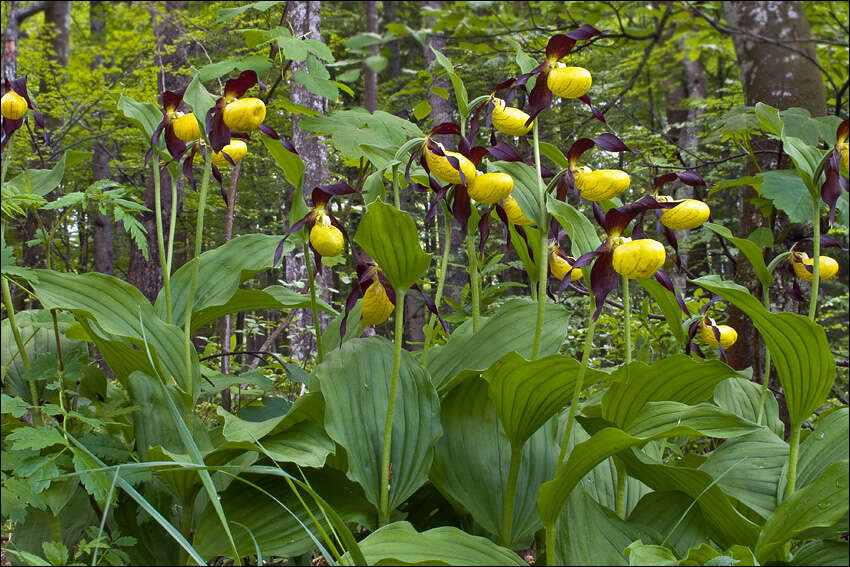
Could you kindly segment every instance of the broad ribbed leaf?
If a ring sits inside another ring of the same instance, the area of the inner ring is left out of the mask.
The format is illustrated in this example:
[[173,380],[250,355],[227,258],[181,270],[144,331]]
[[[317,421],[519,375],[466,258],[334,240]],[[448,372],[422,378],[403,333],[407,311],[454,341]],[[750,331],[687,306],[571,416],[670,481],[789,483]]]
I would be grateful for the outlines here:
[[835,364],[824,329],[819,325],[802,316],[788,312],[770,313],[743,287],[732,282],[724,281],[717,276],[705,276],[692,282],[722,297],[748,315],[766,343],[784,391],[789,411],[792,428],[796,428],[825,402],[835,380]]
[[[287,309],[310,308],[311,304],[309,295],[296,292],[281,285],[273,285],[261,290],[255,289],[238,289],[227,303],[203,308],[193,314],[192,323],[192,333],[226,315],[248,311],[266,309]],[[333,308],[320,298],[317,298],[317,306],[320,310],[333,312]]]
[[767,518],[777,506],[777,494],[780,480],[789,455],[789,445],[772,432],[765,429],[739,438],[727,440],[711,453],[699,469],[718,479],[718,484],[725,493],[749,507],[763,518]]
[[728,240],[743,253],[752,266],[756,275],[763,286],[767,287],[772,283],[773,277],[768,271],[764,260],[762,248],[753,241],[746,238],[735,237],[728,228],[709,222],[707,222],[703,225],[720,236]]
[[577,258],[584,254],[595,250],[601,245],[601,241],[593,225],[588,218],[572,206],[556,199],[547,199],[547,209],[566,231],[572,242],[572,255]]
[[[255,555],[255,547],[250,535],[238,526],[237,522],[249,528],[265,556],[297,556],[313,550],[316,545],[307,530],[319,537],[319,532],[297,497],[281,477],[252,475],[244,477],[271,496],[243,482],[235,481],[221,494],[221,504],[225,514],[232,526],[232,532],[237,548],[242,556]],[[305,470],[304,473],[314,490],[324,497],[336,513],[346,522],[356,522],[367,526],[375,524],[372,509],[359,486],[345,477],[344,473],[330,468],[319,470]],[[201,555],[208,558],[233,555],[215,511],[209,505],[202,515],[195,531],[194,545]],[[301,491],[301,498],[310,506],[315,517],[322,518],[320,511],[308,494]],[[294,468],[291,472],[296,476],[301,476]]]
[[[339,349],[327,354],[325,360],[313,370],[326,403],[325,424],[328,435],[346,449],[350,475],[362,486],[369,501],[378,506],[382,454],[394,350],[393,344],[380,337],[349,340]],[[434,444],[441,433],[439,417],[439,400],[426,370],[406,351],[402,351],[393,419],[390,463],[392,470],[389,504],[391,510],[399,505],[426,481],[433,457]]]
[[615,371],[610,378],[612,383],[602,400],[602,417],[611,422],[621,426],[628,424],[639,413],[646,403],[667,400],[690,404],[710,400],[717,384],[730,377],[739,376],[737,372],[722,362],[715,360],[698,360],[682,354],[676,354],[662,359],[650,365],[641,361],[636,361]]
[[[510,446],[496,409],[488,397],[488,385],[483,379],[473,378],[457,386],[442,400],[441,419],[445,434],[437,443],[434,464],[431,471],[431,480],[440,491],[465,508],[482,528],[495,535],[501,532],[511,451]],[[528,543],[533,534],[542,526],[537,511],[536,494],[541,484],[554,475],[558,450],[555,440],[557,419],[553,419],[534,434],[524,446],[517,484],[512,533],[512,547]]]
[[850,436],[850,421],[848,421],[848,409],[845,405],[825,415],[822,414],[814,431],[805,438],[800,445],[798,465],[797,488],[802,488],[814,482],[828,466],[836,462],[850,459],[848,444]]
[[370,204],[358,227],[354,240],[358,245],[362,246],[377,263],[395,289],[399,291],[408,289],[426,273],[430,263],[431,255],[424,252],[419,241],[419,232],[411,215],[379,201]]
[[668,490],[661,490],[648,493],[642,498],[629,516],[629,522],[661,534],[668,539],[666,543],[681,556],[685,555],[690,549],[709,539],[704,519],[699,506],[693,506],[688,510],[692,503],[692,499],[683,492]]
[[523,566],[527,565],[520,556],[511,550],[499,546],[485,538],[471,535],[454,527],[439,527],[419,533],[409,522],[394,522],[375,531],[360,542],[361,549],[369,565],[514,565]]
[[[489,397],[497,409],[503,428],[514,447],[519,447],[547,421],[567,405],[572,396],[581,365],[571,357],[557,354],[532,361],[527,360],[515,352],[510,352],[498,360],[482,376],[489,384]],[[589,368],[585,375],[582,387],[605,380],[609,375]]]
[[[162,379],[168,381],[174,380],[185,393],[187,386],[185,359],[185,343],[183,331],[176,326],[167,324],[157,317],[152,306],[136,287],[117,278],[105,274],[91,273],[80,275],[61,273],[50,270],[38,270],[39,282],[33,282],[34,293],[47,309],[55,308],[71,311],[79,319],[96,321],[98,329],[108,334],[126,338],[137,346],[146,360],[143,336],[147,339],[157,372]],[[198,360],[196,355],[191,358],[193,381],[193,400],[197,397],[200,387],[200,376]],[[145,368],[138,369],[147,372]]]
[[[719,383],[714,392],[714,402],[719,406],[743,418],[753,422],[757,422],[761,395],[761,385],[750,381],[732,378]],[[765,396],[764,411],[761,424],[765,425],[781,439],[784,439],[784,425],[779,416],[779,409],[776,398],[770,392]]]
[[301,194],[304,180],[304,175],[306,167],[302,159],[298,154],[291,152],[284,147],[279,140],[275,140],[267,136],[261,136],[260,139],[266,147],[278,166],[283,170],[286,180],[296,189],[295,194],[295,199],[299,199]]
[[804,545],[797,550],[790,564],[804,567],[813,565],[842,567],[850,564],[850,549],[848,542],[824,541],[817,541],[817,540]]
[[847,513],[850,494],[848,490],[848,461],[840,461],[832,464],[811,484],[795,492],[780,504],[764,525],[756,549],[756,555],[761,564],[776,558],[785,542],[810,528],[831,526],[839,520]]
[[[196,290],[193,301],[193,313],[205,309],[227,304],[238,290],[241,283],[272,267],[275,251],[281,240],[281,236],[258,234],[249,234],[237,237],[221,246],[201,254]],[[173,323],[181,327],[185,320],[186,308],[193,271],[193,263],[189,262],[176,271],[171,277],[171,291]],[[155,304],[156,311],[160,318],[166,320],[165,292],[161,290]],[[284,254],[292,249],[292,244],[287,242],[284,246]]]
[[40,196],[45,196],[57,187],[63,179],[66,167],[66,159],[67,155],[64,152],[61,158],[52,169],[26,169],[18,175],[4,183],[4,191],[14,191],[27,194],[32,194]]
[[655,279],[644,279],[637,281],[652,297],[661,310],[665,318],[667,324],[674,336],[681,346],[685,347],[686,335],[682,322],[683,313],[676,300],[675,296]]
[[600,566],[629,565],[628,561],[623,552],[634,540],[660,542],[662,538],[657,532],[632,521],[627,522],[621,519],[611,510],[600,505],[579,486],[573,491],[561,516],[555,552],[555,561],[551,564],[562,565],[596,565]]
[[[632,420],[633,435],[615,427],[605,427],[593,434],[589,440],[576,445],[559,474],[551,481],[544,484],[538,495],[538,503],[544,524],[553,525],[573,488],[585,474],[607,457],[617,454],[622,458],[630,453],[625,450],[635,446],[640,446],[653,439],[660,439],[673,436],[700,436],[704,435],[728,438],[741,436],[758,429],[756,425],[707,404],[691,406],[675,402],[652,402],[637,416]],[[663,489],[639,475],[633,475],[657,490]],[[705,478],[710,478],[707,474],[697,471]],[[668,490],[674,487],[662,488]]]
[[[40,356],[56,353],[56,338],[54,332],[52,315],[49,310],[28,310],[15,313],[16,322],[30,362],[34,363]],[[25,369],[14,339],[9,319],[5,317],[0,324],[0,366],[7,368],[2,389],[7,394],[30,400],[29,386],[23,376]],[[88,354],[88,346],[84,342],[70,338],[65,333],[74,322],[74,318],[70,314],[59,312],[57,316],[60,343],[65,360],[71,360],[83,354]]]
[[495,161],[488,165],[488,172],[501,172],[510,175],[514,181],[514,186],[511,196],[516,200],[525,216],[536,224],[540,217],[540,213],[538,176],[534,168],[522,162]]
[[[533,346],[533,331],[536,319],[537,303],[525,298],[518,298],[505,303],[495,315],[484,321],[476,334],[472,335],[464,326],[455,331],[446,344],[432,349],[427,366],[433,383],[442,396],[464,376],[459,376],[466,369],[474,375],[487,369],[507,352],[514,351],[525,357],[530,357]],[[540,345],[540,356],[556,353],[563,342],[570,316],[564,307],[551,303],[546,303]]]

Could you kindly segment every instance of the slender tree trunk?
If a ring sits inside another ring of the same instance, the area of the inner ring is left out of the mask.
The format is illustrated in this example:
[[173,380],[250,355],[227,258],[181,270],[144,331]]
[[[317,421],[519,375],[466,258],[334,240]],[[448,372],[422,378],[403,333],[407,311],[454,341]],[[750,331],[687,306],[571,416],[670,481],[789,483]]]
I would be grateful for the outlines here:
[[[746,105],[762,102],[780,109],[795,107],[806,108],[814,116],[826,115],[826,96],[822,77],[816,66],[798,53],[779,45],[759,40],[745,33],[733,33],[732,37],[736,52]],[[817,56],[813,44],[798,41],[811,38],[810,27],[801,2],[758,1],[754,2],[725,2],[723,5],[728,27],[775,40],[797,40],[788,46],[802,51],[815,60]],[[739,340],[728,351],[730,363],[735,369],[753,366],[755,377],[763,376],[763,344],[758,340],[750,319],[734,307],[730,311],[729,324],[738,330]],[[753,150],[772,150],[756,154],[761,170],[779,169],[788,166],[787,159],[780,163],[781,149],[778,143],[765,137],[752,139]],[[739,233],[745,236],[764,224],[764,219],[756,206],[749,201],[757,195],[753,189],[747,188],[740,200],[741,221]],[[734,281],[747,287],[757,297],[761,296],[760,285],[748,261],[739,253]],[[758,173],[755,164],[747,163],[747,175]],[[788,248],[788,243],[778,243],[773,255],[779,250]]]
[[[94,260],[94,268],[98,272],[114,275],[114,251],[113,226],[111,218],[107,215],[101,213],[95,208],[92,215],[93,222]],[[90,2],[90,32],[94,43],[103,43],[107,12],[107,3],[99,0]],[[93,145],[92,160],[92,182],[110,178],[109,154],[104,144],[98,141]],[[105,63],[102,53],[97,53],[92,62],[92,69],[96,69]],[[102,113],[95,109],[92,114],[94,120],[100,124],[102,120]]]
[[[377,108],[377,73],[368,66],[364,65],[364,106],[369,112],[374,113]],[[365,2],[367,25],[366,32],[378,34],[377,0],[368,0]],[[373,56],[378,55],[379,47],[377,44],[371,47],[371,53]]]
[[[304,179],[303,193],[309,195],[313,187],[323,184],[328,176],[328,157],[326,144],[322,143],[323,137],[316,137],[299,127],[300,117],[292,115],[294,144],[306,167]],[[296,1],[289,3],[288,10],[290,23],[296,36],[321,40],[321,2]],[[308,308],[295,315],[293,328],[297,331],[289,337],[292,357],[298,360],[308,360],[316,350],[316,343],[312,333],[314,327],[311,313]],[[322,114],[328,114],[328,100],[309,92],[302,84],[292,84],[291,102],[311,108]],[[302,250],[298,249],[286,256],[286,279],[291,282],[300,281],[307,282],[307,268]],[[329,270],[324,270],[324,277],[316,277],[317,291],[328,299],[327,291],[330,275]],[[306,71],[306,61],[295,61],[292,66],[293,72],[299,70]],[[304,195],[296,192],[292,199],[303,199]],[[313,261],[312,256],[307,261]]]
[[[178,90],[184,88],[188,82],[187,76],[177,75],[174,71],[185,66],[187,59],[187,49],[185,41],[181,40],[185,31],[176,25],[180,21],[171,14],[184,9],[184,3],[180,1],[168,1],[165,5],[165,13],[160,13],[152,9],[157,47],[154,63],[159,67],[158,86],[160,95],[166,90]],[[146,231],[146,243],[149,257],[146,261],[143,255],[136,245],[131,246],[128,281],[137,287],[151,301],[155,301],[157,295],[162,286],[163,276],[158,252],[155,211],[153,174],[151,171],[142,200],[149,211],[140,215],[140,221]],[[171,177],[161,163],[160,177],[162,222],[164,234],[168,234],[171,206]],[[182,194],[183,181],[181,176],[177,186],[178,194]]]

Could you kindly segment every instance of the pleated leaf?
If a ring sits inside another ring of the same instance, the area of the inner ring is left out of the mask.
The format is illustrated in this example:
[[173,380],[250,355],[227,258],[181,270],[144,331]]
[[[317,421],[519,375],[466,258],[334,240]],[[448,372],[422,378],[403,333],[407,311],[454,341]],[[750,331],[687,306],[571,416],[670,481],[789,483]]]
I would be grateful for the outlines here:
[[[761,386],[751,381],[734,378],[722,381],[716,388],[714,394],[714,402],[719,406],[749,421],[757,422],[761,395]],[[764,414],[762,418],[764,424],[780,438],[784,439],[784,425],[779,417],[779,408],[776,399],[772,394],[768,393],[765,397]]]
[[[432,349],[427,364],[433,382],[439,393],[444,396],[462,377],[461,373],[468,370],[467,375],[475,375],[487,369],[507,352],[515,351],[525,358],[531,356],[537,309],[537,303],[525,298],[518,298],[505,303],[495,315],[483,322],[477,333],[473,335],[470,328],[462,327],[456,330],[446,344]],[[570,316],[564,307],[551,303],[546,303],[540,342],[540,357],[556,353],[563,342]]]
[[[346,449],[350,474],[363,488],[367,498],[377,507],[379,502],[382,453],[394,349],[393,344],[380,337],[349,340],[340,349],[330,352],[314,372],[325,399],[325,428],[331,438]],[[390,464],[392,468],[389,495],[390,509],[394,509],[426,482],[433,457],[434,445],[442,433],[439,417],[439,400],[426,370],[406,351],[402,351],[393,420]]]
[[780,504],[764,525],[756,549],[756,557],[762,563],[778,558],[785,542],[808,529],[818,527],[829,527],[838,521],[847,513],[850,494],[848,490],[848,460],[832,463],[814,482],[795,492]]
[[[435,459],[431,472],[431,480],[442,493],[466,509],[483,529],[494,535],[499,534],[502,525],[511,451],[510,444],[501,425],[497,410],[488,397],[488,385],[483,379],[473,378],[457,386],[442,400],[441,417],[445,435],[437,442]],[[557,420],[553,419],[535,433],[523,447],[516,491],[511,547],[528,544],[533,534],[542,526],[537,509],[536,494],[541,484],[554,475],[558,451],[555,441]]]
[[[675,550],[678,555],[685,556],[689,550],[710,538],[699,506],[690,507],[692,500],[687,494],[676,490],[663,490],[653,491],[643,496],[629,516],[629,522],[661,534],[668,539],[666,544]],[[645,537],[643,541],[651,541]],[[679,523],[680,518],[684,519]]]
[[[113,276],[97,273],[89,273],[80,275],[56,272],[51,270],[38,270],[38,281],[33,283],[35,294],[47,310],[54,308],[71,311],[80,319],[96,321],[98,329],[108,334],[128,339],[137,346],[146,360],[143,336],[147,339],[156,368],[156,372],[164,381],[174,380],[185,393],[187,388],[184,335],[181,329],[173,325],[168,325],[157,316],[153,307],[136,287]],[[200,375],[197,355],[191,358],[193,381],[193,400],[197,397],[200,387]]]
[[673,294],[665,288],[655,279],[645,279],[637,281],[651,296],[661,310],[667,324],[673,335],[682,347],[685,347],[686,337],[686,333],[682,323],[682,312]]
[[[482,376],[489,384],[489,397],[497,409],[503,427],[513,446],[519,447],[548,420],[566,406],[572,397],[581,364],[571,357],[556,354],[530,362],[515,352],[511,352],[499,359]],[[606,379],[608,374],[588,368],[583,381],[583,387]]]
[[432,256],[424,252],[419,241],[419,232],[412,217],[408,214],[380,201],[375,201],[369,205],[359,225],[354,239],[357,244],[363,247],[377,263],[395,289],[399,291],[408,289],[426,273]]
[[571,205],[555,199],[547,199],[547,209],[566,231],[572,243],[572,255],[577,258],[584,254],[595,250],[600,246],[601,242],[596,230],[588,218]]
[[[272,267],[276,248],[280,243],[282,237],[274,235],[256,234],[241,235],[218,247],[201,254],[196,290],[193,301],[193,313],[208,308],[227,304],[236,293],[241,283]],[[171,276],[171,291],[173,323],[181,327],[184,323],[193,270],[193,262],[187,262]],[[162,320],[166,320],[165,291],[161,290],[155,303],[156,312]],[[284,253],[292,249],[292,244],[288,242],[284,244]]]
[[639,413],[646,403],[664,400],[676,401],[687,404],[693,404],[711,399],[712,395],[717,384],[728,378],[740,375],[729,366],[717,360],[699,360],[683,354],[677,354],[662,359],[652,364],[636,361],[627,366],[623,366],[611,375],[612,384],[602,398],[602,417],[620,426],[626,425]]
[[770,516],[777,504],[777,494],[780,480],[789,455],[789,445],[766,428],[739,438],[727,440],[711,453],[699,469],[718,479],[718,484],[724,492],[749,507],[763,518]]
[[419,533],[409,522],[394,522],[375,531],[360,542],[360,547],[369,565],[512,565],[523,566],[527,565],[520,556],[511,550],[499,546],[486,538],[471,535],[455,527],[439,527]]
[[850,421],[847,416],[850,411],[845,405],[825,415],[822,414],[814,431],[809,434],[800,444],[798,467],[797,488],[802,488],[814,482],[823,472],[827,467],[836,462],[850,459],[848,444],[850,436]]
[[800,315],[786,312],[771,313],[743,287],[732,282],[724,281],[717,276],[705,276],[692,282],[722,297],[748,315],[766,343],[784,391],[792,427],[796,428],[826,401],[835,379],[835,364],[824,329],[819,325]]
[[[711,436],[729,438],[741,436],[758,429],[754,424],[708,404],[689,406],[675,402],[653,402],[632,421],[629,432],[616,428],[599,426],[600,430],[593,434],[589,440],[576,445],[559,474],[541,487],[538,498],[541,516],[545,525],[554,525],[571,491],[584,475],[609,456],[617,454],[622,458],[629,453],[624,450],[636,446],[640,446],[651,440],[675,436]],[[634,475],[652,488],[661,489],[638,475]],[[699,473],[706,478],[711,478],[705,473]]]
[[746,238],[735,237],[728,228],[707,221],[704,226],[722,237],[728,240],[743,253],[752,266],[756,275],[763,286],[769,286],[772,282],[773,278],[772,274],[768,272],[764,259],[762,247],[753,241]]

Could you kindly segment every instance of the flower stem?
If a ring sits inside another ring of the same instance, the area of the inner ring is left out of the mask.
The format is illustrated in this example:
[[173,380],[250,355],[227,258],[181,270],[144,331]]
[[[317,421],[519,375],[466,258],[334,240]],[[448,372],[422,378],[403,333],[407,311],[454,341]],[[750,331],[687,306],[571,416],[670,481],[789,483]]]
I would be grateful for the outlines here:
[[[166,286],[170,293],[170,276],[172,269],[172,265],[177,208],[177,192],[176,181],[172,176],[171,181],[171,203],[169,229],[165,269],[163,273],[164,281],[169,282]],[[169,307],[167,314],[167,323],[172,324],[173,320],[170,308],[171,304],[170,300],[166,302]],[[169,280],[165,280],[166,276]]]
[[[26,371],[30,370],[30,361],[18,327],[16,323],[16,319],[8,281],[5,276],[0,276],[0,284],[2,284],[2,294],[6,309],[9,322],[17,348]],[[36,380],[29,380],[28,382],[32,406],[33,404],[33,425],[41,425],[41,414],[35,407],[39,405],[36,384]]]
[[588,295],[588,325],[583,350],[580,370],[575,385],[564,436],[562,442],[556,472],[556,476],[560,471],[565,459],[567,445],[569,441],[582,386],[588,365],[595,331],[596,322],[593,316],[595,306],[594,295],[592,292]]
[[192,365],[192,356],[193,347],[191,339],[191,322],[195,292],[196,291],[202,245],[204,218],[208,189],[212,166],[211,149],[207,148],[205,155],[204,167],[199,199],[196,225],[195,246],[191,280],[189,294],[186,305],[185,326],[185,363],[187,394],[190,398],[186,418],[187,426],[191,432],[193,428],[192,410],[194,403]]
[[[758,415],[756,423],[760,425],[765,411],[765,405],[770,379],[771,355],[769,350],[765,347],[765,358],[763,380],[760,397]],[[763,304],[768,311],[770,310],[769,297],[769,289],[767,286],[763,286]]]
[[538,186],[538,199],[540,210],[540,217],[538,221],[538,228],[540,235],[538,258],[538,286],[537,297],[538,305],[531,360],[538,358],[544,315],[544,310],[546,298],[547,272],[548,215],[546,208],[546,192],[541,172],[541,165],[539,143],[538,120],[534,120],[533,125],[533,144]]
[[820,228],[819,205],[819,200],[813,203],[814,212],[813,223],[813,277],[811,287],[811,295],[808,315],[810,320],[815,321],[817,302],[819,289],[820,255]]
[[397,175],[398,166],[394,165],[392,168],[392,180],[393,192],[394,204],[396,209],[401,210],[400,202],[399,185]]
[[615,458],[615,463],[617,474],[617,486],[616,501],[615,505],[616,509],[616,513],[619,518],[624,520],[626,519],[625,506],[625,498],[627,478],[626,470],[624,464],[619,459]]
[[546,564],[548,566],[556,565],[555,560],[555,550],[556,542],[555,525],[545,525],[545,540],[546,544],[545,548]]
[[631,363],[632,359],[631,330],[630,298],[629,289],[629,278],[622,276],[622,296],[624,319],[624,329],[625,355],[624,362],[627,366]]
[[394,355],[389,394],[386,417],[382,457],[380,486],[379,523],[381,527],[389,522],[390,511],[389,504],[389,474],[393,417],[396,393],[398,384],[401,354],[403,339],[404,302],[406,290],[399,290],[397,293],[394,342]]
[[322,344],[321,329],[318,313],[317,298],[315,280],[309,255],[309,247],[306,240],[303,247],[305,262],[310,289],[312,315],[316,338],[317,350],[317,364],[322,362],[324,353]]
[[512,446],[509,473],[507,484],[506,496],[504,505],[502,531],[501,535],[502,545],[509,548],[511,547],[511,539],[512,525],[515,503],[517,481],[522,458],[522,447],[516,447]]
[[[444,236],[443,251],[438,278],[437,289],[435,299],[435,306],[438,311],[442,298],[448,265],[449,255],[451,247],[451,235],[452,231],[451,222],[451,217],[445,204],[443,204],[444,222]],[[427,361],[428,352],[433,342],[437,317],[432,313],[426,331],[426,338],[422,354],[421,363],[424,367]]]
[[162,216],[161,193],[161,184],[158,152],[155,149],[152,158],[152,166],[154,187],[155,213],[158,252],[163,279],[163,285],[165,294],[166,312],[167,322],[171,322],[173,318],[172,313],[171,292],[170,285],[170,277],[164,243]]
[[466,234],[466,250],[468,262],[473,321],[473,333],[478,332],[480,321],[480,276],[478,268],[478,255],[475,249],[474,236],[471,231]]

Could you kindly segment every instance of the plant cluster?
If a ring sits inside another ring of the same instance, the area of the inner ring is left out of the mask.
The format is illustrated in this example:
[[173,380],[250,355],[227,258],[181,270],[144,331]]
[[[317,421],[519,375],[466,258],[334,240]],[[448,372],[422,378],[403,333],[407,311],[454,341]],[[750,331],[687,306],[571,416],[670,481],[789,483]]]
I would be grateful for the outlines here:
[[[603,33],[585,24],[572,32],[551,36],[540,64],[472,100],[445,55],[435,54],[452,82],[460,120],[436,125],[426,134],[407,121],[379,112],[342,111],[336,119],[365,140],[355,148],[374,165],[375,187],[352,236],[332,211],[332,201],[358,193],[346,180],[304,189],[303,163],[292,145],[265,124],[266,104],[245,94],[260,82],[251,68],[225,83],[222,97],[210,93],[197,73],[184,92],[164,92],[161,107],[125,98],[120,104],[149,139],[163,289],[153,304],[119,277],[19,267],[3,238],[3,516],[21,526],[7,551],[23,562],[156,563],[207,563],[218,557],[261,564],[270,556],[296,557],[317,550],[330,564],[526,564],[517,551],[532,550],[538,564],[830,564],[847,559],[848,466],[846,405],[822,411],[835,381],[835,361],[817,314],[819,283],[836,275],[839,262],[820,253],[838,243],[820,232],[821,200],[833,215],[839,195],[847,189],[847,120],[818,148],[788,134],[782,115],[764,104],[755,109],[764,129],[781,141],[810,197],[814,235],[766,264],[763,245],[709,222],[710,205],[661,193],[668,182],[706,188],[705,179],[691,171],[658,176],[647,194],[628,204],[619,199],[633,182],[623,169],[592,169],[579,161],[593,147],[626,158],[631,148],[611,131],[574,141],[568,150],[544,146],[557,171],[542,165],[538,123],[556,97],[583,102],[606,130],[612,130],[588,96],[593,74],[562,62],[577,44]],[[312,372],[285,366],[305,392],[293,402],[271,395],[275,386],[264,375],[218,375],[201,361],[192,339],[199,329],[228,315],[260,308],[312,309],[317,345]],[[296,189],[289,229],[283,235],[247,234],[203,252],[204,214],[211,177],[222,183],[222,169],[246,158],[256,133]],[[678,258],[676,231],[703,227],[732,242],[751,263],[763,287],[761,299],[717,275],[692,275]],[[784,391],[789,417],[786,430],[765,375],[761,385],[719,360],[738,338],[736,330],[710,316],[720,301],[734,305],[753,320]],[[172,271],[174,236],[163,232],[159,179],[162,167],[195,183],[193,165],[198,154],[203,161],[193,254],[184,266]],[[39,207],[63,176],[25,172],[6,183],[11,138],[33,106],[22,79],[3,99],[3,215]],[[496,216],[524,267],[530,296],[509,299],[488,315],[482,308],[483,252]],[[631,279],[649,293],[677,342],[677,351],[648,361],[633,359]],[[451,330],[441,315],[453,221],[463,234],[471,313]],[[403,190],[423,192],[432,201],[425,218],[444,214],[443,248],[434,297],[425,292],[432,256],[423,251],[415,219],[399,205]],[[619,286],[624,349],[615,368],[592,367],[596,325],[607,299]],[[309,296],[278,285],[255,291],[241,286],[300,246],[308,263]],[[348,247],[358,267],[342,313],[318,299],[316,275]],[[218,406],[211,427],[198,418],[197,404],[234,384],[251,384],[263,395],[234,414]],[[794,293],[809,304],[808,316],[770,311],[770,286],[779,267],[795,273]],[[431,314],[421,351],[404,349],[405,298],[412,290],[420,295]],[[574,315],[563,294],[587,296],[581,357],[562,354]],[[127,200],[93,190],[63,201],[65,207],[93,198],[132,219]],[[710,299],[701,303],[676,289],[667,271],[681,269]],[[9,283],[36,298],[43,308],[15,314]],[[368,325],[382,325],[393,317],[394,339],[361,336]],[[527,164],[515,143],[530,134],[533,153]],[[90,354],[96,351],[115,378],[109,380]],[[322,330],[318,311],[330,311],[335,322]],[[456,140],[456,152],[434,138]]]

